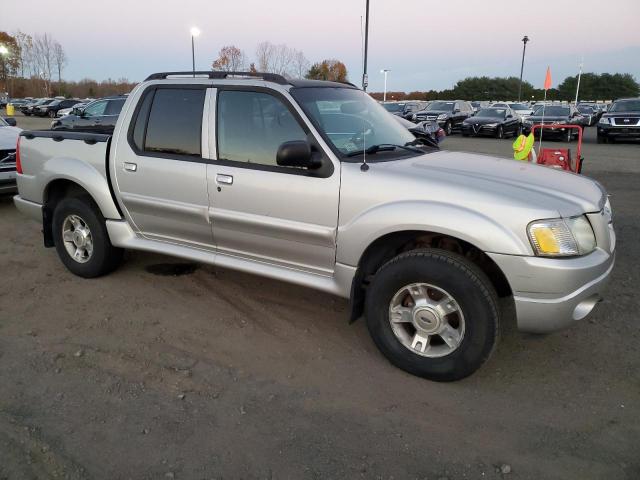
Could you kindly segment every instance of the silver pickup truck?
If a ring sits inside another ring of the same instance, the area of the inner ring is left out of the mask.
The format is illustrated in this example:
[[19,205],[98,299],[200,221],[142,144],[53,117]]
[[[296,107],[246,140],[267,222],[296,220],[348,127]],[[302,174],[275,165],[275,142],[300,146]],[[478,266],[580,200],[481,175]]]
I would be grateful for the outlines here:
[[446,152],[414,136],[365,93],[349,84],[287,79],[274,74],[198,73],[156,73],[135,88],[127,99],[112,136],[92,133],[33,131],[22,132],[17,155],[18,209],[43,224],[45,246],[54,247],[68,270],[83,277],[97,277],[116,269],[124,249],[146,250],[248,272],[299,284],[350,299],[352,321],[364,315],[374,343],[393,364],[415,375],[444,382],[470,375],[488,359],[499,339],[500,319],[499,296],[514,302],[519,329],[530,332],[548,332],[564,328],[588,316],[600,299],[614,263],[615,238],[610,204],[602,186],[589,178],[517,161],[467,153]]

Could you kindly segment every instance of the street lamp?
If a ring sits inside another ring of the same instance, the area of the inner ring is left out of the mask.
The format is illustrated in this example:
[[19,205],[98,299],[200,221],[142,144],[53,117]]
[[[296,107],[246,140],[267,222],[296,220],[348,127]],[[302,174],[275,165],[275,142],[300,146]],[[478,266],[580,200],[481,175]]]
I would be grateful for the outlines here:
[[194,26],[190,30],[191,35],[192,53],[192,67],[193,77],[195,77],[195,55],[194,38],[199,36],[201,32],[198,28]]
[[521,68],[520,77],[519,88],[518,97],[518,101],[519,103],[521,99],[522,85],[523,70],[525,57],[526,47],[527,42],[529,42],[529,37],[525,35],[522,40],[523,44],[523,50]]
[[384,86],[383,101],[386,101],[387,87],[387,76],[390,71],[389,69],[383,69],[379,72],[384,74]]

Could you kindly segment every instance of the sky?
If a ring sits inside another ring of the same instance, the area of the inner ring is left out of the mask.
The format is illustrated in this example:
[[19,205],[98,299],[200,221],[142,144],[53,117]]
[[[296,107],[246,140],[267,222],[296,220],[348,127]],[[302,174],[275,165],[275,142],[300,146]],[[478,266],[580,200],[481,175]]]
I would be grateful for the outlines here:
[[[529,36],[523,77],[537,87],[542,87],[547,65],[551,67],[554,87],[567,76],[576,74],[581,60],[587,72],[630,73],[640,81],[640,0],[601,0],[520,2],[497,0],[370,0],[369,59],[369,91],[383,91],[383,69],[389,69],[388,86],[389,91],[441,90],[468,76],[519,76],[523,35]],[[0,31],[14,32],[18,29],[29,34],[49,33],[64,46],[69,60],[62,77],[70,80],[118,78],[140,81],[154,71],[191,70],[191,26],[197,26],[202,32],[196,40],[196,67],[207,71],[222,46],[233,44],[242,49],[251,61],[257,44],[264,40],[302,50],[311,62],[333,57],[346,63],[350,81],[360,85],[362,72],[362,44],[361,21],[365,11],[365,0],[324,0],[320,2],[305,0],[183,0],[176,2],[141,0],[110,0],[104,3],[93,0],[3,0],[0,9]]]

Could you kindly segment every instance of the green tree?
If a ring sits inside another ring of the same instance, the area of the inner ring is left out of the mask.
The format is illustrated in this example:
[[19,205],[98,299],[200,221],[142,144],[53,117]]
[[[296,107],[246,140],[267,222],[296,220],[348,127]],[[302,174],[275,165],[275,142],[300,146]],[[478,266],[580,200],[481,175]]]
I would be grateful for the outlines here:
[[335,59],[328,59],[318,63],[314,63],[310,68],[305,76],[306,79],[326,80],[340,82],[347,82],[347,70],[345,64]]
[[[579,98],[592,100],[599,99],[614,99],[624,97],[631,97],[640,95],[640,87],[631,74],[612,74],[606,73],[602,74],[588,73],[583,73],[580,80],[580,85]],[[572,76],[566,78],[558,87],[558,93],[561,99],[566,100],[570,100],[574,99],[577,85],[577,76]]]

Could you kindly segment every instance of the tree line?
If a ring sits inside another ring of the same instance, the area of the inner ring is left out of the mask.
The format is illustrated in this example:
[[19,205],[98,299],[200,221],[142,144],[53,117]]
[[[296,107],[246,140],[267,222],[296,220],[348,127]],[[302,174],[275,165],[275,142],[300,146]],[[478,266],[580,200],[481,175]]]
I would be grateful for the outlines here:
[[[485,101],[502,99],[507,100],[517,100],[520,82],[517,77],[496,77],[492,78],[486,77],[469,77],[457,82],[452,89],[404,92],[400,91],[387,91],[387,99],[400,100],[430,100],[441,99],[445,100],[462,99]],[[590,100],[612,100],[625,97],[632,97],[640,95],[640,86],[631,74],[625,73],[608,74],[583,73],[580,80],[579,99]],[[569,101],[575,99],[578,75],[566,77],[556,88],[552,88],[547,91],[547,100],[564,100]],[[522,92],[521,97],[522,101],[540,100],[544,99],[544,89],[536,88],[529,82],[524,81],[522,85]],[[382,100],[384,93],[376,92],[371,94],[375,99]]]
[[347,69],[343,62],[335,59],[327,59],[311,64],[302,51],[291,48],[284,44],[275,44],[265,41],[258,44],[255,51],[254,61],[248,61],[246,53],[235,45],[228,45],[221,48],[217,57],[212,61],[211,68],[217,71],[243,71],[273,73],[281,75],[287,78],[303,78],[344,82],[348,81]]
[[63,72],[68,63],[67,55],[62,45],[50,34],[46,33],[33,35],[18,31],[12,34],[0,30],[0,45],[6,49],[6,53],[0,55],[0,94],[7,91],[12,98],[29,97],[53,96],[57,95],[76,98],[99,97],[117,94],[128,93],[136,84],[123,78],[116,80],[110,79],[100,82],[90,79],[85,79],[78,81],[63,81]]

